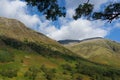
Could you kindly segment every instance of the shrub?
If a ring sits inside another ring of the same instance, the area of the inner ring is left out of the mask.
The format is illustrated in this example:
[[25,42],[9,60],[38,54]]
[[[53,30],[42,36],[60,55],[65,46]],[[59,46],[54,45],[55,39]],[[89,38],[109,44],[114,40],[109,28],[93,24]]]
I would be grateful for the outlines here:
[[0,71],[0,73],[1,75],[9,78],[16,77],[17,75],[18,69],[12,68],[7,67],[9,68],[5,68]]
[[61,65],[63,69],[68,71],[72,71],[72,69],[71,65],[67,64],[62,64],[64,65]]
[[10,53],[6,51],[0,51],[0,62],[9,62],[14,61],[14,54],[12,53]]
[[30,67],[26,73],[25,72],[24,77],[27,77],[31,80],[35,80],[36,77],[39,71],[39,68],[35,67]]
[[54,80],[52,79],[56,76],[55,75],[56,70],[54,69],[50,69],[46,68],[43,64],[41,67],[41,69],[44,73],[45,74],[45,78],[48,80]]

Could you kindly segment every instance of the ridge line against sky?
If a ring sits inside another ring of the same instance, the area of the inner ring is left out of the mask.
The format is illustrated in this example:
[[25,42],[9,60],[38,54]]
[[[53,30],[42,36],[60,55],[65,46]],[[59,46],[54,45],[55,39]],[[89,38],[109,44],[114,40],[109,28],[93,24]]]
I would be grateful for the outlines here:
[[[87,0],[65,0],[64,4],[66,5],[67,13],[66,17],[64,18],[59,18],[59,20],[54,22],[45,19],[45,17],[38,12],[36,8],[34,8],[30,9],[27,5],[27,3],[20,0],[0,0],[0,16],[2,17],[13,18],[19,20],[25,24],[26,26],[31,28],[46,35],[51,38],[57,40],[71,39],[75,40],[79,40],[87,38],[96,37],[103,37],[118,41],[120,42],[119,33],[120,35],[120,21],[118,20],[111,22],[113,23],[108,23],[105,21],[98,20],[94,21],[91,21],[81,18],[77,20],[73,20],[72,17],[73,13],[74,15],[74,9],[81,3],[83,3]],[[91,3],[95,4],[95,9],[93,10],[97,11],[102,10],[103,7],[100,6],[104,4],[113,1],[113,0],[96,0],[91,0]],[[59,3],[61,4],[64,3],[60,0],[59,1]],[[114,0],[115,1],[117,1],[118,0]]]

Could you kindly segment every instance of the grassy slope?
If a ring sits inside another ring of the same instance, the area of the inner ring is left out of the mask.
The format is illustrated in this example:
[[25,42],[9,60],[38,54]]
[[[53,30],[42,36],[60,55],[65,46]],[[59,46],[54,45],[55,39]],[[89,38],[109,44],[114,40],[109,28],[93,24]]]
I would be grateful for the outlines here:
[[75,53],[76,53],[81,56],[94,62],[96,62],[104,64],[108,64],[108,65],[120,67],[120,60],[119,62],[120,56],[120,43],[117,43],[113,41],[102,39],[93,39],[95,40],[90,40],[84,41],[78,44],[68,45],[66,45],[66,47],[73,51]]
[[11,19],[0,17],[0,36],[7,36],[7,37],[15,39],[23,42],[27,41],[30,42],[34,42],[40,44],[45,45],[50,48],[54,50],[57,50],[63,52],[69,53],[70,51],[67,50],[58,43],[57,41],[53,40],[42,34],[34,31],[33,30],[28,28],[23,24],[21,22],[14,19]]
[[[86,80],[100,79],[105,80],[111,80],[112,78],[112,77],[119,80],[120,78],[120,70],[116,68],[117,69],[108,66],[96,64],[92,62],[85,60],[85,59],[74,56],[69,55],[67,54],[63,54],[59,52],[56,53],[60,53],[58,54],[54,54],[57,52],[52,51],[46,48],[41,51],[41,49],[39,52],[28,45],[29,44],[32,42],[22,43],[18,41],[17,40],[15,45],[13,45],[13,40],[3,37],[5,38],[0,38],[0,44],[2,45],[0,48],[0,54],[4,53],[8,53],[15,56],[12,57],[13,60],[10,59],[6,61],[9,57],[10,56],[5,56],[8,57],[3,59],[7,62],[2,62],[0,57],[0,79],[7,80],[75,80],[79,79]],[[16,76],[10,77],[9,76],[15,73],[17,72]],[[23,45],[14,47],[14,46],[19,43],[20,43]],[[31,78],[31,76],[35,76],[35,79]],[[12,43],[12,45],[5,42],[7,41],[10,43]],[[48,78],[47,79],[46,75],[52,77]],[[45,67],[43,68],[42,66],[44,65]],[[28,74],[27,75],[27,76],[24,75]],[[38,45],[37,43],[36,46]]]
[[82,80],[108,80],[120,80],[120,70],[116,68],[117,69],[108,66],[102,65],[97,64],[89,61],[85,59],[78,57],[72,54],[72,52],[66,49],[57,43],[57,42],[50,39],[39,33],[39,34],[27,28],[22,24],[18,21],[4,18],[0,18],[0,63],[0,79],[3,80]]
[[[64,64],[68,63],[66,64],[71,64],[71,66],[75,65],[76,62],[71,62],[74,64],[69,63],[72,61],[69,62],[64,59],[65,58],[59,57],[58,58],[52,57],[41,55],[30,49],[29,49],[30,51],[25,50],[21,50],[11,47],[13,46],[7,45],[2,41],[0,39],[0,43],[2,46],[0,48],[0,53],[3,52],[7,52],[11,54],[11,53],[14,54],[15,58],[14,56],[14,61],[8,62],[0,62],[0,72],[2,69],[6,69],[10,67],[17,68],[18,68],[17,77],[9,78],[5,76],[1,76],[0,79],[11,80],[22,80],[20,79],[25,80],[23,79],[28,80],[26,79],[30,80],[28,78],[24,77],[25,72],[29,71],[28,70],[28,68],[35,66],[39,68],[40,67],[43,65],[47,66],[47,68],[51,68],[49,69],[53,68],[57,70],[56,77],[59,77],[53,80],[58,80],[60,79],[65,80],[63,79],[68,79],[72,76],[68,75],[61,74],[63,73],[61,72],[65,72],[60,68],[60,65]],[[42,71],[39,75],[41,77],[35,80],[46,80],[46,78],[42,75]],[[87,76],[83,75],[83,77],[85,80],[89,80],[89,77],[86,75]],[[47,51],[43,51],[45,52],[45,55],[47,55]],[[60,75],[64,75],[65,76],[58,76]]]

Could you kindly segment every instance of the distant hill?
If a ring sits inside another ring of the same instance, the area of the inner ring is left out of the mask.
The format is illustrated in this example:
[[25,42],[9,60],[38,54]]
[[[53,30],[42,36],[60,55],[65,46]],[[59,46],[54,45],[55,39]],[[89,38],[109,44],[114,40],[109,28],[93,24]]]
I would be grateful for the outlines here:
[[74,44],[84,41],[95,39],[102,39],[102,37],[96,37],[92,38],[89,38],[81,40],[69,40],[71,39],[65,40],[59,40],[58,42],[61,44],[67,45],[68,44]]
[[[51,39],[47,37],[41,33],[36,32],[28,28],[23,24],[21,22],[14,19],[9,19],[1,17],[0,20],[0,80],[120,80],[120,68],[118,68],[106,65],[99,64],[88,60],[78,56],[71,51],[67,49],[54,40]],[[118,51],[115,47],[114,51]]]
[[71,43],[75,44],[73,43],[79,43],[81,41],[79,40],[59,40],[58,42],[61,44],[65,44],[63,45],[68,44],[73,44]]
[[95,62],[103,64],[107,64],[113,66],[120,66],[120,60],[119,62],[120,58],[120,43],[106,39],[102,38],[89,38],[91,39],[86,39],[79,42],[80,43],[71,44],[73,45],[68,44],[64,45],[65,47],[72,51],[76,54],[87,59],[92,61]]

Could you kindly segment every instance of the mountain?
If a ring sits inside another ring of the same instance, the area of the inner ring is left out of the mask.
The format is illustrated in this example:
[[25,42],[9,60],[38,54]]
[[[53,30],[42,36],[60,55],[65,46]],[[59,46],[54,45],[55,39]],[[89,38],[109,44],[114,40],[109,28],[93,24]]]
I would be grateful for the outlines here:
[[9,19],[1,17],[0,20],[0,80],[120,80],[120,68],[113,67],[111,66],[99,64],[88,60],[78,56],[69,50],[65,48],[57,42],[56,41],[51,39],[40,33],[34,31],[28,28],[23,24],[21,22],[14,19]]
[[72,44],[68,44],[64,45],[64,46],[78,55],[87,59],[91,61],[103,64],[107,64],[108,65],[120,67],[120,60],[119,62],[120,58],[120,43],[106,39],[102,38],[97,37],[99,38],[92,38],[83,40],[78,43]]
[[0,36],[3,36],[14,39],[24,42],[26,41],[28,42],[32,42],[44,45],[45,46],[57,51],[57,50],[63,52],[61,53],[65,52],[64,53],[70,52],[69,51],[65,49],[56,41],[49,38],[41,33],[35,31],[29,28],[28,28],[23,24],[21,22],[14,19],[11,19],[0,17]]
[[81,40],[69,40],[71,39],[65,40],[59,40],[58,42],[61,44],[66,45],[70,44],[74,44],[84,41],[95,39],[101,39],[103,37],[96,37],[92,38],[89,38]]
[[79,43],[81,41],[79,40],[61,40],[57,41],[61,44],[65,44],[63,45],[70,44]]

